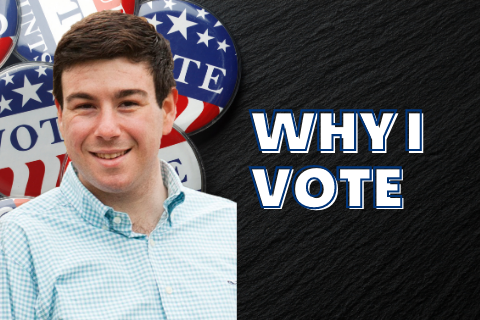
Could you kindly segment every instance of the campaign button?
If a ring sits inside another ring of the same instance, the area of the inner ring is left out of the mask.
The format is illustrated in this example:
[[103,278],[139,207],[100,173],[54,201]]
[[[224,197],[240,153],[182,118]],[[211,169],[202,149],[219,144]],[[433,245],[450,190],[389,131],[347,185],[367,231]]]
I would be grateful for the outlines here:
[[171,133],[162,137],[161,144],[158,154],[159,158],[164,160],[174,168],[181,181],[184,186],[200,191],[205,191],[206,184],[205,179],[204,167],[198,152],[192,141],[188,137],[178,126],[174,125]]
[[177,116],[175,123],[188,134],[194,134],[207,128],[219,119],[225,112],[231,104],[237,91],[240,79],[240,62],[234,41],[224,26],[213,13],[195,4],[179,0],[155,0],[141,4],[138,15],[144,17],[169,41],[175,63],[174,74],[179,94],[179,99],[177,105]]
[[10,55],[12,53],[18,38],[19,26],[18,27],[19,15],[19,10],[17,1],[13,0],[2,0],[0,3],[0,68],[6,62]]
[[60,182],[60,177],[66,158],[66,150],[58,128],[57,113],[52,93],[53,84],[52,68],[50,64],[33,62],[13,66],[4,70],[0,74],[0,193],[6,196],[16,198],[35,197],[58,186]]
[[92,13],[104,10],[119,10],[133,15],[136,4],[135,0],[29,0],[20,2],[20,19],[21,24],[20,31],[16,48],[16,54],[22,61],[39,61],[53,63],[53,58],[56,47],[62,37],[70,28],[73,24]]

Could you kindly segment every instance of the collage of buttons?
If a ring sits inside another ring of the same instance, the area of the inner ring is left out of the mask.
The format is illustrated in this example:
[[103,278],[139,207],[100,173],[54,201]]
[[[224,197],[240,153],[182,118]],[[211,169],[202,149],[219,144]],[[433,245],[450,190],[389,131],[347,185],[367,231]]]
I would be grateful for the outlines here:
[[209,130],[228,110],[237,92],[240,80],[240,61],[235,43],[225,26],[212,12],[194,3],[180,0],[155,0],[151,1],[129,0],[73,0],[69,1],[55,0],[7,0],[0,3],[0,216],[20,205],[60,185],[61,179],[70,161],[58,127],[57,111],[53,94],[53,66],[55,49],[62,36],[75,23],[92,13],[104,10],[114,10],[143,17],[161,34],[169,41],[175,65],[174,74],[178,91],[177,113],[172,132],[164,137],[157,156],[172,165],[186,187],[206,192],[205,172],[200,155],[191,139],[193,135]]

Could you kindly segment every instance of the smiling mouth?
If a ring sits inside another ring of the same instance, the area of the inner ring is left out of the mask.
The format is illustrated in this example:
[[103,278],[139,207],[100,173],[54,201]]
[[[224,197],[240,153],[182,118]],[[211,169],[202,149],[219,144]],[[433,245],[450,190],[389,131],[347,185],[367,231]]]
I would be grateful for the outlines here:
[[97,157],[102,159],[106,159],[109,160],[117,158],[124,155],[130,151],[130,150],[131,149],[115,153],[92,153]]

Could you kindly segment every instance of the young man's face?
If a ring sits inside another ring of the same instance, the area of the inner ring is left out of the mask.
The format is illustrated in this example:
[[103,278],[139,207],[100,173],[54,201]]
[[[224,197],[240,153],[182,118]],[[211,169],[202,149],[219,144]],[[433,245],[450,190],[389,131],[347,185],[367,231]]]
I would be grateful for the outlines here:
[[162,135],[170,133],[175,116],[176,90],[172,91],[163,102],[162,108],[157,104],[153,78],[145,63],[132,63],[124,57],[111,60],[98,60],[82,63],[64,71],[62,75],[62,86],[64,99],[63,111],[57,104],[60,129],[69,155],[78,172],[79,179],[91,191],[98,190],[105,193],[121,193],[135,191],[148,186],[154,172],[158,172],[159,164],[157,156]]

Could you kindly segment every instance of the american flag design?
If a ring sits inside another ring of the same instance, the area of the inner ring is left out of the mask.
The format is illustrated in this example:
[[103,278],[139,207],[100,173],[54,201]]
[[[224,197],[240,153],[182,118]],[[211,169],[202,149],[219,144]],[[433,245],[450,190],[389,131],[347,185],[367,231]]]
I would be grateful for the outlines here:
[[[0,75],[0,194],[12,198],[35,197],[59,185],[65,168],[69,160],[66,154],[66,150],[58,128],[57,112],[52,94],[53,86],[52,65],[45,63],[30,62],[7,68]],[[203,166],[193,144],[179,128],[174,128],[170,134],[163,137],[158,156],[171,164],[176,170],[185,186],[204,191],[204,177]]]
[[146,18],[170,43],[175,62],[174,74],[180,96],[177,105],[177,117],[175,122],[181,129],[190,134],[205,129],[219,119],[232,102],[237,91],[240,78],[240,67],[235,45],[233,40],[224,26],[212,13],[197,5],[189,2],[177,0],[156,0],[143,3],[140,7],[138,15]]
[[15,197],[34,197],[51,189],[59,184],[59,175],[63,164],[66,158],[64,145],[58,129],[57,112],[52,94],[53,86],[52,69],[50,65],[43,63],[26,63],[5,69],[0,75],[0,193],[6,196]]
[[92,13],[104,10],[120,10],[129,14],[133,14],[135,10],[136,4],[136,0],[27,0],[22,0],[20,3],[21,26],[17,44],[15,50],[18,57],[25,61],[39,61],[53,63],[54,53],[57,45],[64,33],[68,31],[73,24],[79,21],[86,16]]
[[18,29],[19,14],[18,5],[17,1],[13,0],[2,0],[0,3],[0,67],[6,62],[13,50],[17,41],[19,28]]

